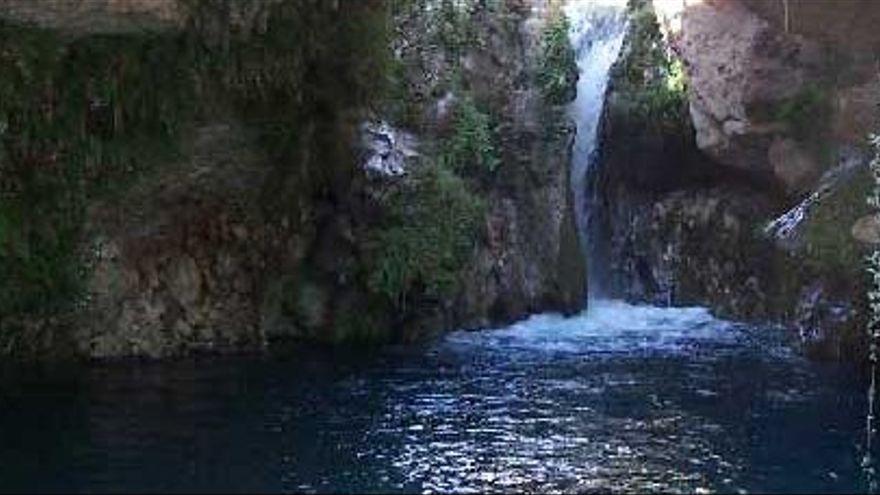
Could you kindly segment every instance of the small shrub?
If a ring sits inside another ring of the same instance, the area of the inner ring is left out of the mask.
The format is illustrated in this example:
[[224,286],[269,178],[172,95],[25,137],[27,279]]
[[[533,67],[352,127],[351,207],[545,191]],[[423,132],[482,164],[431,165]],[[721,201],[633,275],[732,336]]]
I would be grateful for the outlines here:
[[478,41],[470,19],[470,14],[473,7],[471,0],[441,0],[437,17],[435,19],[437,31],[436,33],[438,41],[453,62],[457,64],[460,56],[466,47],[472,46]]
[[390,215],[384,228],[379,229],[373,240],[373,253],[368,283],[370,290],[385,297],[399,307],[404,307],[412,295],[421,294],[435,298],[447,297],[455,293],[461,271],[465,265],[473,248],[484,209],[483,202],[468,191],[464,181],[447,168],[433,165],[426,165],[414,171],[411,184],[398,190],[389,200]]
[[542,34],[540,63],[539,64],[538,83],[545,100],[553,104],[563,104],[573,99],[575,92],[574,86],[578,76],[576,61],[576,54],[570,42],[569,37],[570,24],[562,9],[554,9]]
[[615,69],[622,84],[621,89],[628,94],[630,107],[640,119],[655,127],[668,128],[678,128],[688,121],[687,81],[683,65],[679,59],[667,49],[656,14],[649,3],[634,2],[631,6],[631,23],[628,38],[631,42],[628,53],[619,67]]
[[442,143],[441,158],[442,163],[450,169],[458,173],[473,172],[494,172],[500,163],[496,148],[493,142],[493,134],[490,116],[479,109],[471,97],[464,97],[456,108],[454,118],[454,127],[452,136]]

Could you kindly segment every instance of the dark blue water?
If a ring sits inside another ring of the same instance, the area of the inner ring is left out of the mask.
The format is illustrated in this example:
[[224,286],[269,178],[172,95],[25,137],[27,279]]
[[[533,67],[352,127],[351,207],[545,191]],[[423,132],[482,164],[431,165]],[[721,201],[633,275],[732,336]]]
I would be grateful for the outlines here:
[[865,407],[863,388],[852,370],[807,362],[786,349],[771,329],[749,328],[716,321],[701,309],[662,310],[605,303],[589,314],[570,319],[544,315],[499,331],[453,334],[443,341],[424,348],[391,349],[368,356],[304,350],[288,358],[236,358],[191,360],[177,363],[108,365],[43,373],[4,371],[0,400],[0,491],[306,491],[329,492],[568,491],[847,492],[863,489],[858,463]]

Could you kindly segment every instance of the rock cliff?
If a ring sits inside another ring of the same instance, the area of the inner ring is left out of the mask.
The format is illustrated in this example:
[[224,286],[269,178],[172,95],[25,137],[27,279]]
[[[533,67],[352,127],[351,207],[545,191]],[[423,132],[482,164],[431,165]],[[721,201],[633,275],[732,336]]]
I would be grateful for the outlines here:
[[[878,77],[876,71],[879,38],[870,22],[880,11],[874,2],[787,2],[787,14],[781,10],[784,2],[716,1],[682,3],[684,9],[669,9],[669,3],[632,2],[633,23],[615,73],[603,126],[603,164],[597,180],[603,199],[603,218],[613,291],[628,298],[675,304],[708,304],[719,314],[735,318],[776,320],[796,329],[799,340],[814,355],[857,360],[864,358],[865,284],[862,260],[868,246],[852,238],[853,225],[867,213],[866,137],[877,124]],[[677,83],[677,65],[683,69],[681,90],[670,91]]]
[[[560,101],[548,105],[537,76],[545,51],[544,35],[554,6],[536,2],[361,2],[265,1],[242,5],[222,2],[74,2],[46,5],[8,0],[1,26],[10,42],[0,58],[8,69],[0,87],[10,104],[0,107],[4,151],[0,157],[6,188],[0,221],[3,246],[0,269],[7,275],[3,294],[28,289],[0,306],[0,348],[11,355],[30,356],[55,352],[97,358],[134,356],[161,357],[260,349],[282,341],[358,342],[413,341],[450,328],[487,326],[545,310],[578,311],[585,300],[585,274],[569,198],[568,167],[573,130]],[[55,61],[30,81],[33,46],[45,48]],[[64,68],[83,61],[91,68],[72,81]],[[55,197],[36,195],[40,181],[53,181]],[[53,212],[43,218],[21,213],[28,210]],[[132,46],[132,51],[107,49],[111,46]]]

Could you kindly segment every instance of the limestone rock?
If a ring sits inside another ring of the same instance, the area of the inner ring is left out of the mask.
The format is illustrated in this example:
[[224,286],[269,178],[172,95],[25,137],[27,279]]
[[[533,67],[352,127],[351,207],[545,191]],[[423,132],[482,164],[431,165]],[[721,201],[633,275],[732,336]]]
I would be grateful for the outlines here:
[[756,105],[765,105],[789,98],[817,75],[817,45],[806,40],[786,36],[765,20],[736,1],[690,5],[684,12],[679,48],[687,69],[690,88],[690,106],[699,147],[723,163],[749,170],[767,168],[766,157],[755,161],[754,157],[765,157],[769,142],[762,136],[774,133],[779,127],[764,125],[763,119],[753,115],[752,108]]
[[702,2],[687,2],[680,15],[681,29],[673,38],[675,51],[683,60],[688,78],[690,110],[698,147],[721,164],[738,168],[759,177],[773,177],[793,197],[814,187],[822,172],[835,165],[827,162],[828,155],[844,147],[860,145],[878,118],[877,95],[880,90],[874,65],[880,34],[873,26],[880,17],[880,4],[867,0],[840,2],[832,0],[814,0],[798,3],[787,27],[775,2],[759,0],[718,0]]
[[[862,276],[861,253],[849,236],[880,243],[880,226],[874,217],[858,218],[864,207],[865,136],[871,129],[877,93],[872,97],[876,53],[880,34],[866,19],[880,16],[880,4],[870,1],[843,2],[820,0],[796,3],[790,31],[772,13],[780,4],[763,0],[716,0],[676,2],[658,2],[683,8],[682,30],[669,37],[688,72],[690,116],[696,134],[665,135],[622,107],[606,106],[602,135],[599,224],[602,231],[597,246],[609,261],[607,291],[613,297],[664,304],[709,306],[716,315],[742,320],[777,321],[792,329],[807,352],[816,357],[857,361],[865,358],[864,327],[866,282]],[[829,114],[823,118],[800,100],[800,96],[825,98]],[[836,77],[816,95],[803,92],[830,72]],[[622,84],[612,87],[609,102],[626,97]],[[808,132],[799,132],[798,124],[821,124]],[[852,42],[847,31],[851,24],[859,27]],[[843,256],[824,256],[838,245]],[[843,58],[825,57],[830,53],[846,54]],[[828,246],[817,246],[816,235]]]
[[869,215],[861,218],[852,226],[852,236],[859,241],[867,244],[880,245],[880,220],[877,215]]
[[376,122],[366,122],[361,125],[361,135],[362,145],[365,150],[365,155],[362,161],[362,167],[369,175],[381,177],[397,177],[405,174],[408,160],[418,155],[416,148],[416,141],[414,136],[394,128],[384,120]]
[[809,153],[794,139],[786,138],[775,138],[768,151],[768,157],[770,165],[775,175],[785,186],[788,191],[795,193],[807,190],[814,184],[816,179],[821,175],[821,169],[815,158]]

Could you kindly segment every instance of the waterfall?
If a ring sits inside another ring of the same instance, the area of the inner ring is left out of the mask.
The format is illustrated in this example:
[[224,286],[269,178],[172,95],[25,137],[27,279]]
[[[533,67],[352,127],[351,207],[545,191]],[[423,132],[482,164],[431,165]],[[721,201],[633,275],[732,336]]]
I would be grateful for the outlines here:
[[591,178],[595,168],[599,124],[602,114],[610,69],[619,56],[626,28],[625,0],[568,0],[564,8],[571,26],[569,36],[576,53],[579,75],[576,98],[570,108],[570,113],[576,124],[577,132],[571,166],[571,183],[573,190],[576,223],[588,268],[590,284],[589,291],[591,298],[601,294],[601,263],[591,245],[591,225],[596,202],[595,191]]

